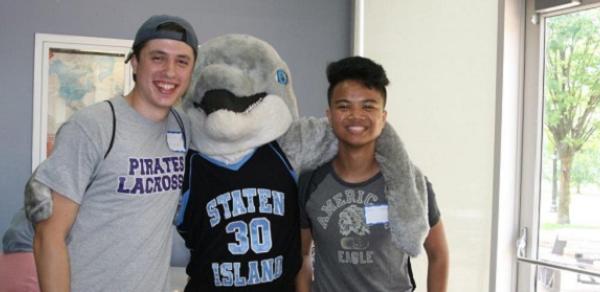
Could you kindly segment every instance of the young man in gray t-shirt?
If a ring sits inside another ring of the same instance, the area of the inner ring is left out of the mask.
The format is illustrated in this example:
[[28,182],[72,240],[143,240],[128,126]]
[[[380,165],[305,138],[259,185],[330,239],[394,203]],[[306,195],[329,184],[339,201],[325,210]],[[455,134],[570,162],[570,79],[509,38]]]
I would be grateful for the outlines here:
[[128,95],[115,97],[108,102],[98,103],[78,111],[60,128],[52,154],[39,166],[32,180],[49,188],[52,193],[52,215],[35,226],[34,250],[41,291],[167,291],[172,229],[171,225],[178,200],[183,179],[186,138],[185,129],[188,124],[172,107],[188,89],[194,66],[198,44],[194,30],[188,22],[178,17],[157,15],[150,18],[138,29],[130,56],[136,85]]
[[[310,173],[304,174],[300,181],[300,200],[302,236],[303,267],[297,278],[297,291],[411,291],[415,288],[411,273],[408,251],[401,245],[393,241],[390,229],[392,222],[392,208],[411,201],[396,197],[389,198],[384,195],[385,184],[375,157],[375,142],[385,125],[386,115],[385,107],[387,78],[382,67],[368,59],[360,57],[350,57],[328,65],[327,74],[330,85],[328,92],[329,107],[327,111],[328,119],[339,142],[338,154],[330,163]],[[427,237],[419,244],[424,246],[429,259],[428,282],[428,291],[446,292],[448,269],[448,252],[443,225],[441,221],[431,186],[419,172],[410,167],[411,174],[407,184],[415,187],[400,196],[420,195],[428,199],[429,204],[402,207],[407,209],[426,208],[418,214],[427,214],[430,227]],[[313,280],[310,249],[313,239],[315,247]],[[398,164],[413,166],[407,156],[406,160]]]

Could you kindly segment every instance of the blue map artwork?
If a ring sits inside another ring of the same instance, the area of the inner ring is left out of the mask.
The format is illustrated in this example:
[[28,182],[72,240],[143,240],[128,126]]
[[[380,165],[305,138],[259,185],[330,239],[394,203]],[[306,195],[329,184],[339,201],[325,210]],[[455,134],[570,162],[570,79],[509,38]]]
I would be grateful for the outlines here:
[[93,103],[123,94],[125,81],[124,74],[125,68],[124,55],[107,54],[60,50],[50,51],[48,74],[48,129],[50,134],[57,129],[73,112]]
[[94,90],[95,88],[91,78],[85,78],[85,76],[90,76],[94,73],[91,67],[87,66],[73,66],[73,64],[67,65],[60,60],[51,63],[50,66],[49,74],[59,76],[59,96],[64,99],[67,103],[82,100],[87,93]]

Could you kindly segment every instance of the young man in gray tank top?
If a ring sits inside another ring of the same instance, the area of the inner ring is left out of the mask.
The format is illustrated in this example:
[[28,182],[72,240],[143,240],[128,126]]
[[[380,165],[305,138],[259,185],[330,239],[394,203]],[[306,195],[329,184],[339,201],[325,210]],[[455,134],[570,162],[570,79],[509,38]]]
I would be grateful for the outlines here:
[[183,179],[186,138],[185,129],[188,124],[172,107],[182,96],[188,88],[194,66],[198,44],[194,30],[188,22],[178,17],[157,14],[149,19],[138,29],[132,51],[125,62],[131,60],[136,85],[128,95],[111,98],[110,103],[103,102],[84,108],[73,115],[59,130],[53,152],[39,167],[32,179],[52,190],[52,215],[35,226],[34,250],[41,291],[167,291],[171,241],[172,223]]
[[[375,156],[375,142],[385,125],[387,112],[385,110],[387,78],[383,68],[369,59],[358,57],[351,57],[329,64],[327,71],[329,83],[327,116],[339,143],[338,154],[331,162],[300,177],[299,189],[302,232],[302,250],[304,257],[303,267],[297,278],[297,291],[368,291],[373,292],[397,291],[408,292],[415,288],[409,257],[416,254],[410,245],[394,242],[392,224],[413,225],[414,229],[422,228],[409,218],[403,220],[390,215],[397,210],[405,214],[415,209],[424,208],[421,212],[413,213],[425,215],[430,228],[428,232],[426,225],[422,237],[406,233],[399,236],[416,239],[418,247],[424,246],[429,259],[428,280],[428,292],[446,292],[448,269],[448,253],[444,230],[431,185],[405,155],[401,165],[407,165],[406,179],[398,182],[409,186],[397,197],[384,195],[385,183]],[[402,200],[403,196],[420,197],[424,203],[407,206],[412,200]],[[315,245],[313,282],[311,246],[313,239]]]

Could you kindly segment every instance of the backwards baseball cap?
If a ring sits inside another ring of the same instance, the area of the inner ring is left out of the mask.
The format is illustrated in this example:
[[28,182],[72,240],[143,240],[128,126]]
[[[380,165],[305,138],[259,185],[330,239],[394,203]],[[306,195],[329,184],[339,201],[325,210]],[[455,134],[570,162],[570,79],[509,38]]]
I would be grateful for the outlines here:
[[[190,23],[179,17],[167,15],[154,15],[144,22],[138,30],[136,34],[132,49],[134,50],[147,41],[154,39],[170,39],[184,42],[191,47],[196,56],[198,45],[197,38],[194,30]],[[130,60],[134,53],[131,51],[125,60],[125,64]]]

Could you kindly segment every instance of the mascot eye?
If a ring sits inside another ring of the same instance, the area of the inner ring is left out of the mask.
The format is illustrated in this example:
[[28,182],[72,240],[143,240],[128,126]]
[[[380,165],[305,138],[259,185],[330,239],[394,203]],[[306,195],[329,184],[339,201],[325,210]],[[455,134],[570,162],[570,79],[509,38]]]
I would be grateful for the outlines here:
[[286,73],[283,69],[278,69],[276,72],[276,78],[278,83],[283,85],[287,85],[288,81],[288,77]]

